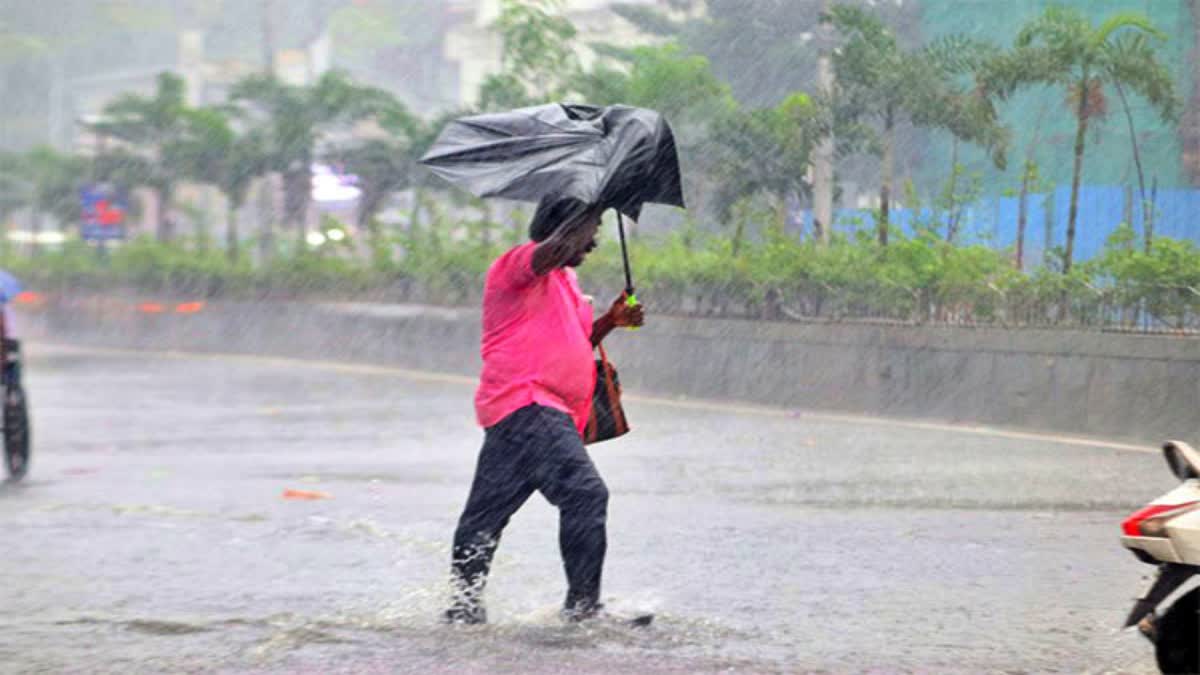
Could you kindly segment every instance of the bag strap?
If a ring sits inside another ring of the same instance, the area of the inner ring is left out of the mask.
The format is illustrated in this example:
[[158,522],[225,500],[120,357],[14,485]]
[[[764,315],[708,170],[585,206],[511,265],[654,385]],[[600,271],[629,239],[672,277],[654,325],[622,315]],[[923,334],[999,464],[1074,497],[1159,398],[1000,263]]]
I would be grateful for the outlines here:
[[597,348],[599,352],[601,360],[606,366],[610,364],[607,358],[606,352],[602,345],[598,343]]

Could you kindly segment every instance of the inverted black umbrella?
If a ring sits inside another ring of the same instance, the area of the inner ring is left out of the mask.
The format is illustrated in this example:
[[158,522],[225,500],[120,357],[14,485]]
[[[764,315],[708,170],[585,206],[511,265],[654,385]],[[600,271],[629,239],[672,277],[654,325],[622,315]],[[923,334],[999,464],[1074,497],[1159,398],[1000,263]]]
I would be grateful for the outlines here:
[[572,199],[617,210],[628,293],[633,294],[621,214],[638,219],[643,203],[651,202],[684,207],[674,135],[666,121],[656,111],[619,105],[605,107],[571,104],[550,104],[505,112],[469,116],[451,122],[421,159],[434,173],[477,196],[538,202],[547,197]]

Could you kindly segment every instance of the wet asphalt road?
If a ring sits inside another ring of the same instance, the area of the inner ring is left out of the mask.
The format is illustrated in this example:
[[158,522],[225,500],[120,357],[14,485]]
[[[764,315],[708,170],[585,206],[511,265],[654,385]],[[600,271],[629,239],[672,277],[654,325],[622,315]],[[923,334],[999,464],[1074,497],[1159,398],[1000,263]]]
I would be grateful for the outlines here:
[[[31,347],[25,374],[33,408],[35,463],[25,483],[0,485],[0,672],[128,673],[155,672],[402,673],[447,672],[1151,672],[1150,644],[1117,628],[1149,570],[1118,545],[1120,519],[1173,484],[1159,457],[1147,453],[766,411],[723,411],[637,400],[627,403],[635,433],[591,451],[612,492],[604,595],[618,612],[655,610],[659,618],[651,629],[561,626],[555,616],[564,587],[557,554],[555,512],[536,494],[506,530],[488,594],[492,626],[465,629],[438,626],[450,535],[465,495],[481,435],[472,422],[470,383],[456,378],[422,378],[365,366],[340,368],[284,361],[103,352],[42,345]],[[309,501],[283,499],[286,489],[321,491],[332,498]]]

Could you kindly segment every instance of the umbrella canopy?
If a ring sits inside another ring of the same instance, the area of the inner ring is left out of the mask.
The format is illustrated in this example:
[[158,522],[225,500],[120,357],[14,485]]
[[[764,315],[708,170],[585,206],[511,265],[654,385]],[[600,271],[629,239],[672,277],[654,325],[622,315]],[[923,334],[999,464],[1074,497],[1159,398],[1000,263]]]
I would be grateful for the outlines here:
[[674,135],[666,122],[656,111],[619,105],[604,107],[569,104],[549,104],[506,112],[468,116],[450,123],[420,161],[439,176],[477,196],[539,202],[544,198],[570,198],[615,209],[636,219],[643,203],[650,202],[684,207]]

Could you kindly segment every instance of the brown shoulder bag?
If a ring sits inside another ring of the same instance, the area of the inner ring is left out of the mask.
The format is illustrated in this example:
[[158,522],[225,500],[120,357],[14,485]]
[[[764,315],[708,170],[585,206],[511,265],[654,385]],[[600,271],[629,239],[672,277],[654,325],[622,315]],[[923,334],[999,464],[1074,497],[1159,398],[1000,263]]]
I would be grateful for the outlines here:
[[609,440],[628,433],[629,426],[620,401],[621,391],[620,381],[616,370],[608,360],[603,346],[598,346],[600,358],[595,361],[597,371],[597,375],[589,420],[585,429],[584,442],[588,444]]

